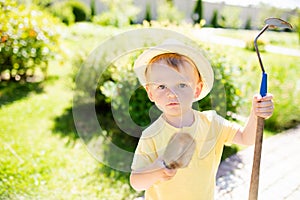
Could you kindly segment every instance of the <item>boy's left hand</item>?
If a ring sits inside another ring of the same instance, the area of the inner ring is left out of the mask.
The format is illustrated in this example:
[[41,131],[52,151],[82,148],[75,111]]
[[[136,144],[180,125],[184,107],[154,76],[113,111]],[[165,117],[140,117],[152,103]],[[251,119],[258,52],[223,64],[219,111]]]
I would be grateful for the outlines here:
[[269,93],[266,96],[262,97],[258,94],[253,97],[252,105],[253,111],[256,116],[261,117],[265,119],[266,119],[272,116],[274,109],[273,99],[273,95]]

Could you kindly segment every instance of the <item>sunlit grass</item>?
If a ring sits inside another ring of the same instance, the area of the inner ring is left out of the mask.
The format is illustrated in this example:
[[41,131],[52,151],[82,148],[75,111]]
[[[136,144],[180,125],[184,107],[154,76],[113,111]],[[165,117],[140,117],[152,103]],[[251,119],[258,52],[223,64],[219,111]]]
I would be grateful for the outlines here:
[[9,102],[9,97],[6,98],[6,103],[1,105],[0,112],[0,119],[1,123],[0,130],[0,199],[124,199],[129,198],[133,199],[133,190],[131,189],[125,176],[119,179],[115,178],[116,174],[121,173],[112,171],[108,173],[103,173],[106,168],[93,158],[88,152],[84,144],[79,140],[70,141],[70,137],[64,137],[64,133],[56,132],[54,129],[55,123],[54,119],[62,115],[64,111],[72,106],[72,81],[69,76],[72,68],[67,61],[64,65],[51,69],[49,75],[49,79],[43,85],[43,92],[37,93],[33,91],[28,93],[25,97]]

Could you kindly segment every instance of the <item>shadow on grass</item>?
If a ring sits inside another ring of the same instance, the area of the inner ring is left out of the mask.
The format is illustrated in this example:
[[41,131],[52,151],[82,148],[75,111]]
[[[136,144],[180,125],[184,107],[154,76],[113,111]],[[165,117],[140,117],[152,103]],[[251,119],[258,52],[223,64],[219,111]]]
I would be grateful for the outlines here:
[[38,82],[12,81],[1,81],[0,84],[0,105],[7,105],[12,103],[15,101],[19,100],[28,96],[33,93],[39,94],[40,93],[44,92],[44,87],[46,82],[53,82],[53,81],[58,79],[58,77],[54,76],[49,76],[46,81]]
[[[108,177],[112,177],[117,179],[128,180],[129,173],[116,170],[113,166],[117,165],[126,168],[126,170],[130,169],[130,164],[132,160],[132,157],[126,157],[126,158],[114,151],[111,145],[112,144],[128,152],[132,152],[132,156],[137,144],[138,140],[139,139],[122,132],[118,127],[113,118],[108,104],[96,107],[97,113],[97,122],[101,121],[101,128],[106,131],[102,133],[95,132],[95,122],[91,119],[92,115],[88,112],[82,112],[81,116],[82,120],[78,121],[74,122],[73,111],[77,109],[84,109],[90,105],[76,105],[78,106],[73,108],[71,107],[66,109],[63,114],[54,119],[54,126],[52,130],[53,134],[59,134],[63,138],[67,138],[67,142],[66,145],[74,145],[76,141],[81,140],[87,145],[89,153],[97,160],[99,161],[100,165],[99,172]],[[81,131],[80,136],[77,131],[76,126]],[[96,146],[95,146],[93,141],[97,141]],[[90,148],[90,144],[93,144]]]
[[72,113],[72,108],[67,108],[62,115],[57,117],[54,119],[55,125],[52,132],[59,135],[64,138],[67,137],[68,139],[68,143],[66,144],[74,144],[74,143],[79,137],[77,133],[76,134],[76,129]]

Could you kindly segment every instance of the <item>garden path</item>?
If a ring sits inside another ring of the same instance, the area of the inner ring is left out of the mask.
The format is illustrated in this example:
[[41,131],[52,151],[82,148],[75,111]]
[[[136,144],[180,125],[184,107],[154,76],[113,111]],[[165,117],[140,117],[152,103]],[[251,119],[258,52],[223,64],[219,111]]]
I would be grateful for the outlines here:
[[[261,162],[260,171],[259,189],[258,200],[274,199],[275,200],[296,200],[300,199],[300,158],[299,154],[300,150],[300,125],[298,127],[268,138],[263,141]],[[251,146],[224,160],[220,165],[217,177],[216,200],[244,200],[248,199],[249,188],[251,175],[254,147]]]

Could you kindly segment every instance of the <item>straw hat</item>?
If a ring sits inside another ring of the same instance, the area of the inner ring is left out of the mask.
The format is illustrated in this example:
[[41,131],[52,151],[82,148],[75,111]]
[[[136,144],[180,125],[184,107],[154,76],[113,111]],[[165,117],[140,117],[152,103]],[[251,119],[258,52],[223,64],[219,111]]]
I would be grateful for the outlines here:
[[148,64],[152,58],[158,55],[166,53],[177,53],[189,57],[195,64],[201,76],[203,84],[202,90],[199,96],[195,101],[197,101],[205,97],[210,91],[213,85],[214,79],[214,74],[211,66],[208,60],[202,55],[201,51],[186,45],[178,41],[179,40],[169,39],[160,45],[150,48],[144,51],[137,59],[134,64],[134,70],[142,86],[146,86],[146,82],[145,71]]

